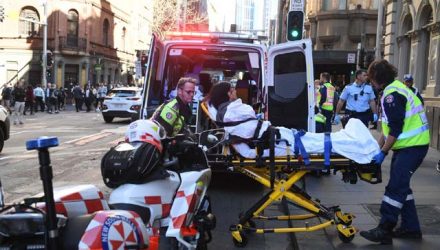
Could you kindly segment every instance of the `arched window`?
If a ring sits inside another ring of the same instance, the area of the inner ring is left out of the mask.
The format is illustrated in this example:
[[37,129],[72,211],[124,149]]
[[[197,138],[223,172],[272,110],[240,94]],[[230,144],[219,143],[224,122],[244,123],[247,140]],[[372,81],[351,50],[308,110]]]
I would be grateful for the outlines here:
[[68,23],[67,28],[67,32],[68,36],[74,37],[78,37],[79,17],[78,12],[75,10],[69,10],[68,13],[67,21]]
[[[19,30],[20,34],[28,36],[33,36],[38,35],[39,31],[39,24],[28,21],[22,20],[20,20],[19,25]],[[29,20],[33,20],[37,22],[41,21],[40,20],[39,15],[36,9],[32,7],[28,6],[22,9],[20,13],[20,18],[24,18]]]
[[322,0],[322,8],[320,8],[324,11],[335,10],[345,10],[347,5],[346,0]]
[[398,41],[399,55],[399,71],[398,69],[400,79],[402,79],[404,74],[410,73],[415,74],[411,70],[414,70],[413,67],[410,69],[410,65],[414,64],[415,50],[412,51],[411,40],[411,36],[407,34],[413,30],[413,21],[411,15],[407,14],[404,18],[402,24],[400,38]]
[[103,23],[103,39],[102,43],[106,46],[110,45],[109,44],[109,27],[110,25],[108,19],[105,19]]

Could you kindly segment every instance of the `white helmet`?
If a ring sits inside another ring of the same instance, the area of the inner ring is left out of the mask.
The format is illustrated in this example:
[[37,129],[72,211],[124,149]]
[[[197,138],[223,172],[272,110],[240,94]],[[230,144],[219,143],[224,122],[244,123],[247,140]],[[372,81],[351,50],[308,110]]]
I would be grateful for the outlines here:
[[151,120],[138,120],[129,124],[128,128],[125,134],[125,141],[130,142],[145,142],[149,143],[153,145],[161,152],[162,148],[161,140],[165,138],[166,134],[162,126]]

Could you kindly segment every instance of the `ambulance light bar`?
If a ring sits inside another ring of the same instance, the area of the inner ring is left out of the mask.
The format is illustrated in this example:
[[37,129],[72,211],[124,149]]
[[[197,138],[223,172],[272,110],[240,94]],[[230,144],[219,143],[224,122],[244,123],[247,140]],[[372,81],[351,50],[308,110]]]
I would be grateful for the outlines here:
[[171,32],[167,32],[165,35],[166,38],[172,40],[184,40],[205,39],[209,39],[212,41],[238,41],[252,43],[255,41],[259,41],[258,37],[251,34],[238,33],[216,32],[182,32],[175,31]]

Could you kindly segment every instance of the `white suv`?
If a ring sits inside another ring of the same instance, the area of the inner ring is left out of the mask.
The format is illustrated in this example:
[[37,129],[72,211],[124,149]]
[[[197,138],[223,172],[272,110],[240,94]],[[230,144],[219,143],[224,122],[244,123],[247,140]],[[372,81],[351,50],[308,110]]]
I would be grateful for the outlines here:
[[142,103],[142,89],[135,87],[122,87],[112,89],[107,95],[103,103],[102,113],[104,121],[108,123],[112,122],[115,117],[130,118],[133,122],[139,118],[139,113]]
[[4,144],[4,140],[5,142],[8,138],[9,140],[10,132],[10,127],[9,114],[8,112],[4,107],[0,105],[0,152],[2,151]]

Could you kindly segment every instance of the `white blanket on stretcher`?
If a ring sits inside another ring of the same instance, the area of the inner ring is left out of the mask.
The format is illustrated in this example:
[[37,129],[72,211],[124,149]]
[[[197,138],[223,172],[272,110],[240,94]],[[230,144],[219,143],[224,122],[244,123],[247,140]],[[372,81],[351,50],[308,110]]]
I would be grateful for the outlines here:
[[[379,145],[366,126],[359,119],[350,119],[344,129],[339,130],[341,131],[331,133],[332,153],[335,153],[352,160],[360,164],[365,164],[370,163],[375,155],[380,152]],[[308,132],[300,138],[303,144],[305,149],[308,154],[324,154],[324,133],[310,133]],[[294,155],[294,134],[298,132],[294,128],[293,130],[283,127],[278,127],[281,135],[281,138],[286,140],[291,144],[289,151],[285,142],[281,142],[275,146],[275,155],[278,156]],[[235,149],[242,157],[249,158],[256,158],[256,151],[244,143],[234,144]],[[265,150],[263,156],[269,156],[269,150]]]

